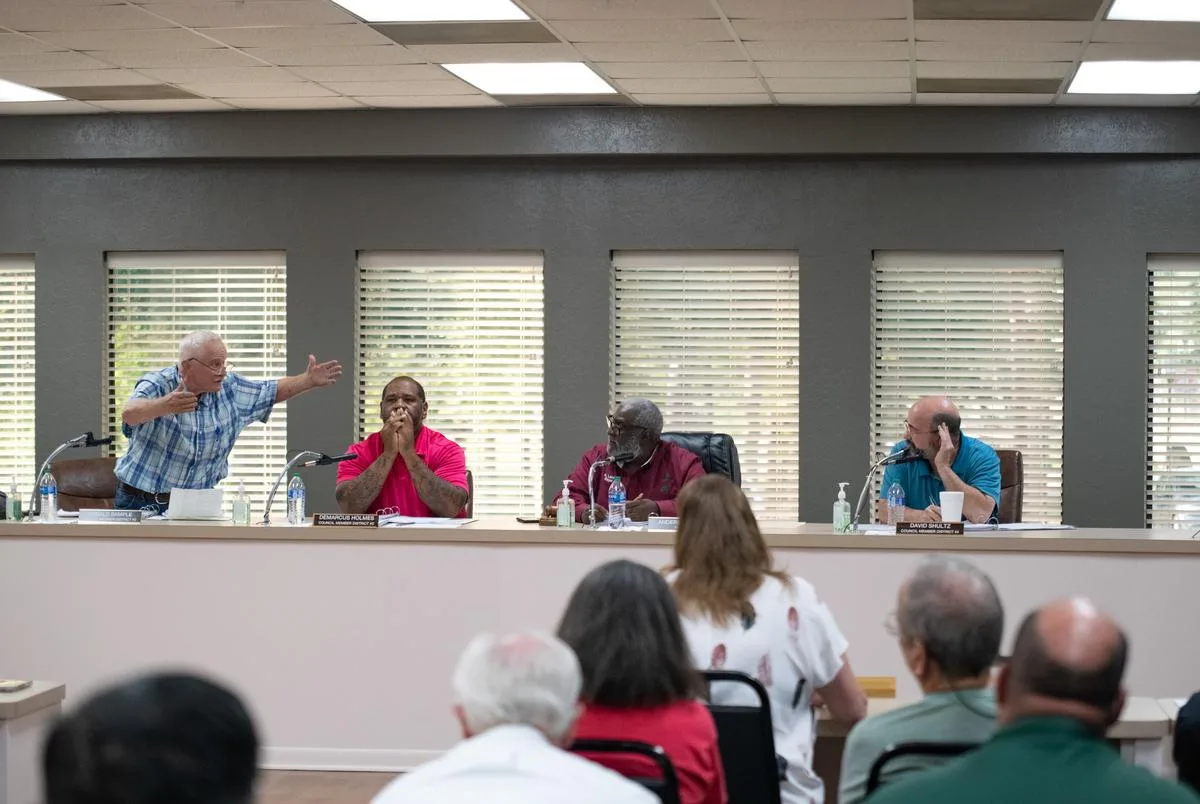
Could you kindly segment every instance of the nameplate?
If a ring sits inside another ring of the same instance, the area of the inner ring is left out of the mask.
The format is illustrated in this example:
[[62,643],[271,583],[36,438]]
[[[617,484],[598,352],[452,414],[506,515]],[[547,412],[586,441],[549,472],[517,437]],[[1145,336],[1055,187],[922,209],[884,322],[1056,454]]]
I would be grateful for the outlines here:
[[648,530],[657,530],[672,531],[677,530],[678,524],[678,517],[666,517],[653,515],[648,518]]
[[78,509],[78,522],[108,522],[131,523],[140,523],[142,519],[142,510],[108,509]]
[[377,528],[379,524],[379,514],[337,513],[315,513],[313,517],[313,526],[368,527]]
[[958,535],[964,535],[964,524],[960,522],[913,522],[909,523],[897,523],[896,528],[896,533],[913,535],[920,534]]

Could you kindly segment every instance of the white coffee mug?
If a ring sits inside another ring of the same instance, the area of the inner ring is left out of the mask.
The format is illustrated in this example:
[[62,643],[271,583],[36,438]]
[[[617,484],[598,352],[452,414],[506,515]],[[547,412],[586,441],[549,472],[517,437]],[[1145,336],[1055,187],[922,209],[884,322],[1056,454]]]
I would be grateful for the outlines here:
[[940,495],[941,521],[946,522],[960,522],[962,519],[962,513],[964,498],[964,492],[942,491]]

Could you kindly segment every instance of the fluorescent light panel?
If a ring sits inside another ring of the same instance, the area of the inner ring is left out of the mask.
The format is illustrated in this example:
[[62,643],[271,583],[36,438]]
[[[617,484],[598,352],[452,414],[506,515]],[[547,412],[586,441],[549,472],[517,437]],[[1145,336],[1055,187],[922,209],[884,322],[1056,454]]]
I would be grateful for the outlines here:
[[485,92],[494,95],[589,94],[617,94],[615,90],[587,65],[579,62],[542,62],[538,63],[484,63],[442,64],[444,68]]
[[530,20],[529,16],[510,0],[332,0],[334,2],[367,22],[460,22]]
[[1183,95],[1200,93],[1200,61],[1090,61],[1081,64],[1068,90],[1071,94],[1114,94]]
[[1177,22],[1200,22],[1200,3],[1196,0],[1115,0],[1106,18],[1110,20],[1173,21]]
[[66,99],[58,95],[31,87],[0,79],[0,102],[28,102],[61,101]]

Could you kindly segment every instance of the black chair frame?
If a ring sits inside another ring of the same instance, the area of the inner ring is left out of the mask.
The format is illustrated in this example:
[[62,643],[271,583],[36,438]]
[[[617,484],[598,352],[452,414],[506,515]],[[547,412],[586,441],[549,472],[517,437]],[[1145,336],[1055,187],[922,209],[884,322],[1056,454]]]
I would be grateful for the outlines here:
[[882,776],[885,766],[894,759],[906,756],[928,756],[950,758],[958,756],[979,747],[978,743],[944,742],[910,742],[890,746],[875,760],[870,769],[865,793],[869,796],[882,784]]
[[623,754],[640,756],[650,760],[658,767],[660,778],[628,777],[657,795],[664,804],[680,804],[678,778],[673,765],[661,747],[638,741],[626,740],[592,739],[580,739],[574,741],[570,748],[573,753],[612,754]]
[[[709,708],[717,725],[722,760],[725,765],[729,804],[780,804],[781,798],[779,784],[786,776],[786,762],[776,754],[769,696],[764,686],[755,678],[739,671],[717,670],[706,670],[702,672],[708,686],[717,681],[738,683],[751,687],[759,702],[758,707],[739,706],[709,703]],[[761,754],[761,764],[757,767],[737,767],[737,763],[731,763],[728,758],[734,756],[733,745],[721,732],[722,717],[738,710],[751,710],[756,713],[758,734],[756,739],[764,748]],[[739,790],[744,784],[748,788],[762,788],[761,795],[750,795],[748,791],[744,793]]]

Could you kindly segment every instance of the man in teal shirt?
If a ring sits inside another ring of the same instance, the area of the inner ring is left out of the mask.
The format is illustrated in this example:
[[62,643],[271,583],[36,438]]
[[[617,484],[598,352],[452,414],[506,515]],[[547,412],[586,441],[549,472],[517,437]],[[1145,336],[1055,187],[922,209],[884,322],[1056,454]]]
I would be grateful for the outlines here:
[[[842,759],[838,804],[855,804],[866,796],[869,771],[876,760],[892,745],[913,742],[980,743],[990,738],[995,728],[995,699],[989,688],[991,671],[999,652],[1004,626],[1003,606],[990,578],[975,566],[959,558],[936,556],[926,559],[899,589],[894,621],[887,625],[897,638],[906,664],[925,694],[920,702],[860,721],[849,733]],[[887,763],[882,778],[885,784],[944,763],[944,759],[929,757],[902,757]]]
[[1198,804],[1200,798],[1182,786],[1125,763],[1104,738],[1107,729],[1117,721],[1126,699],[1121,683],[1126,662],[1127,640],[1116,624],[1087,600],[1073,599],[1054,602],[1028,616],[1019,629],[1010,663],[1001,670],[997,683],[999,732],[981,747],[945,766],[881,788],[868,801],[872,804],[998,804],[1050,802],[1057,804]]
[[961,432],[961,419],[955,405],[945,396],[927,396],[916,401],[909,409],[905,423],[905,439],[895,445],[897,451],[910,450],[920,454],[920,459],[888,466],[881,483],[878,510],[879,521],[887,522],[887,493],[893,483],[899,483],[904,490],[906,507],[902,517],[905,522],[940,521],[940,491],[955,491],[964,493],[962,517],[966,522],[986,523],[996,515],[1000,497],[1000,468],[997,453],[992,447]]

